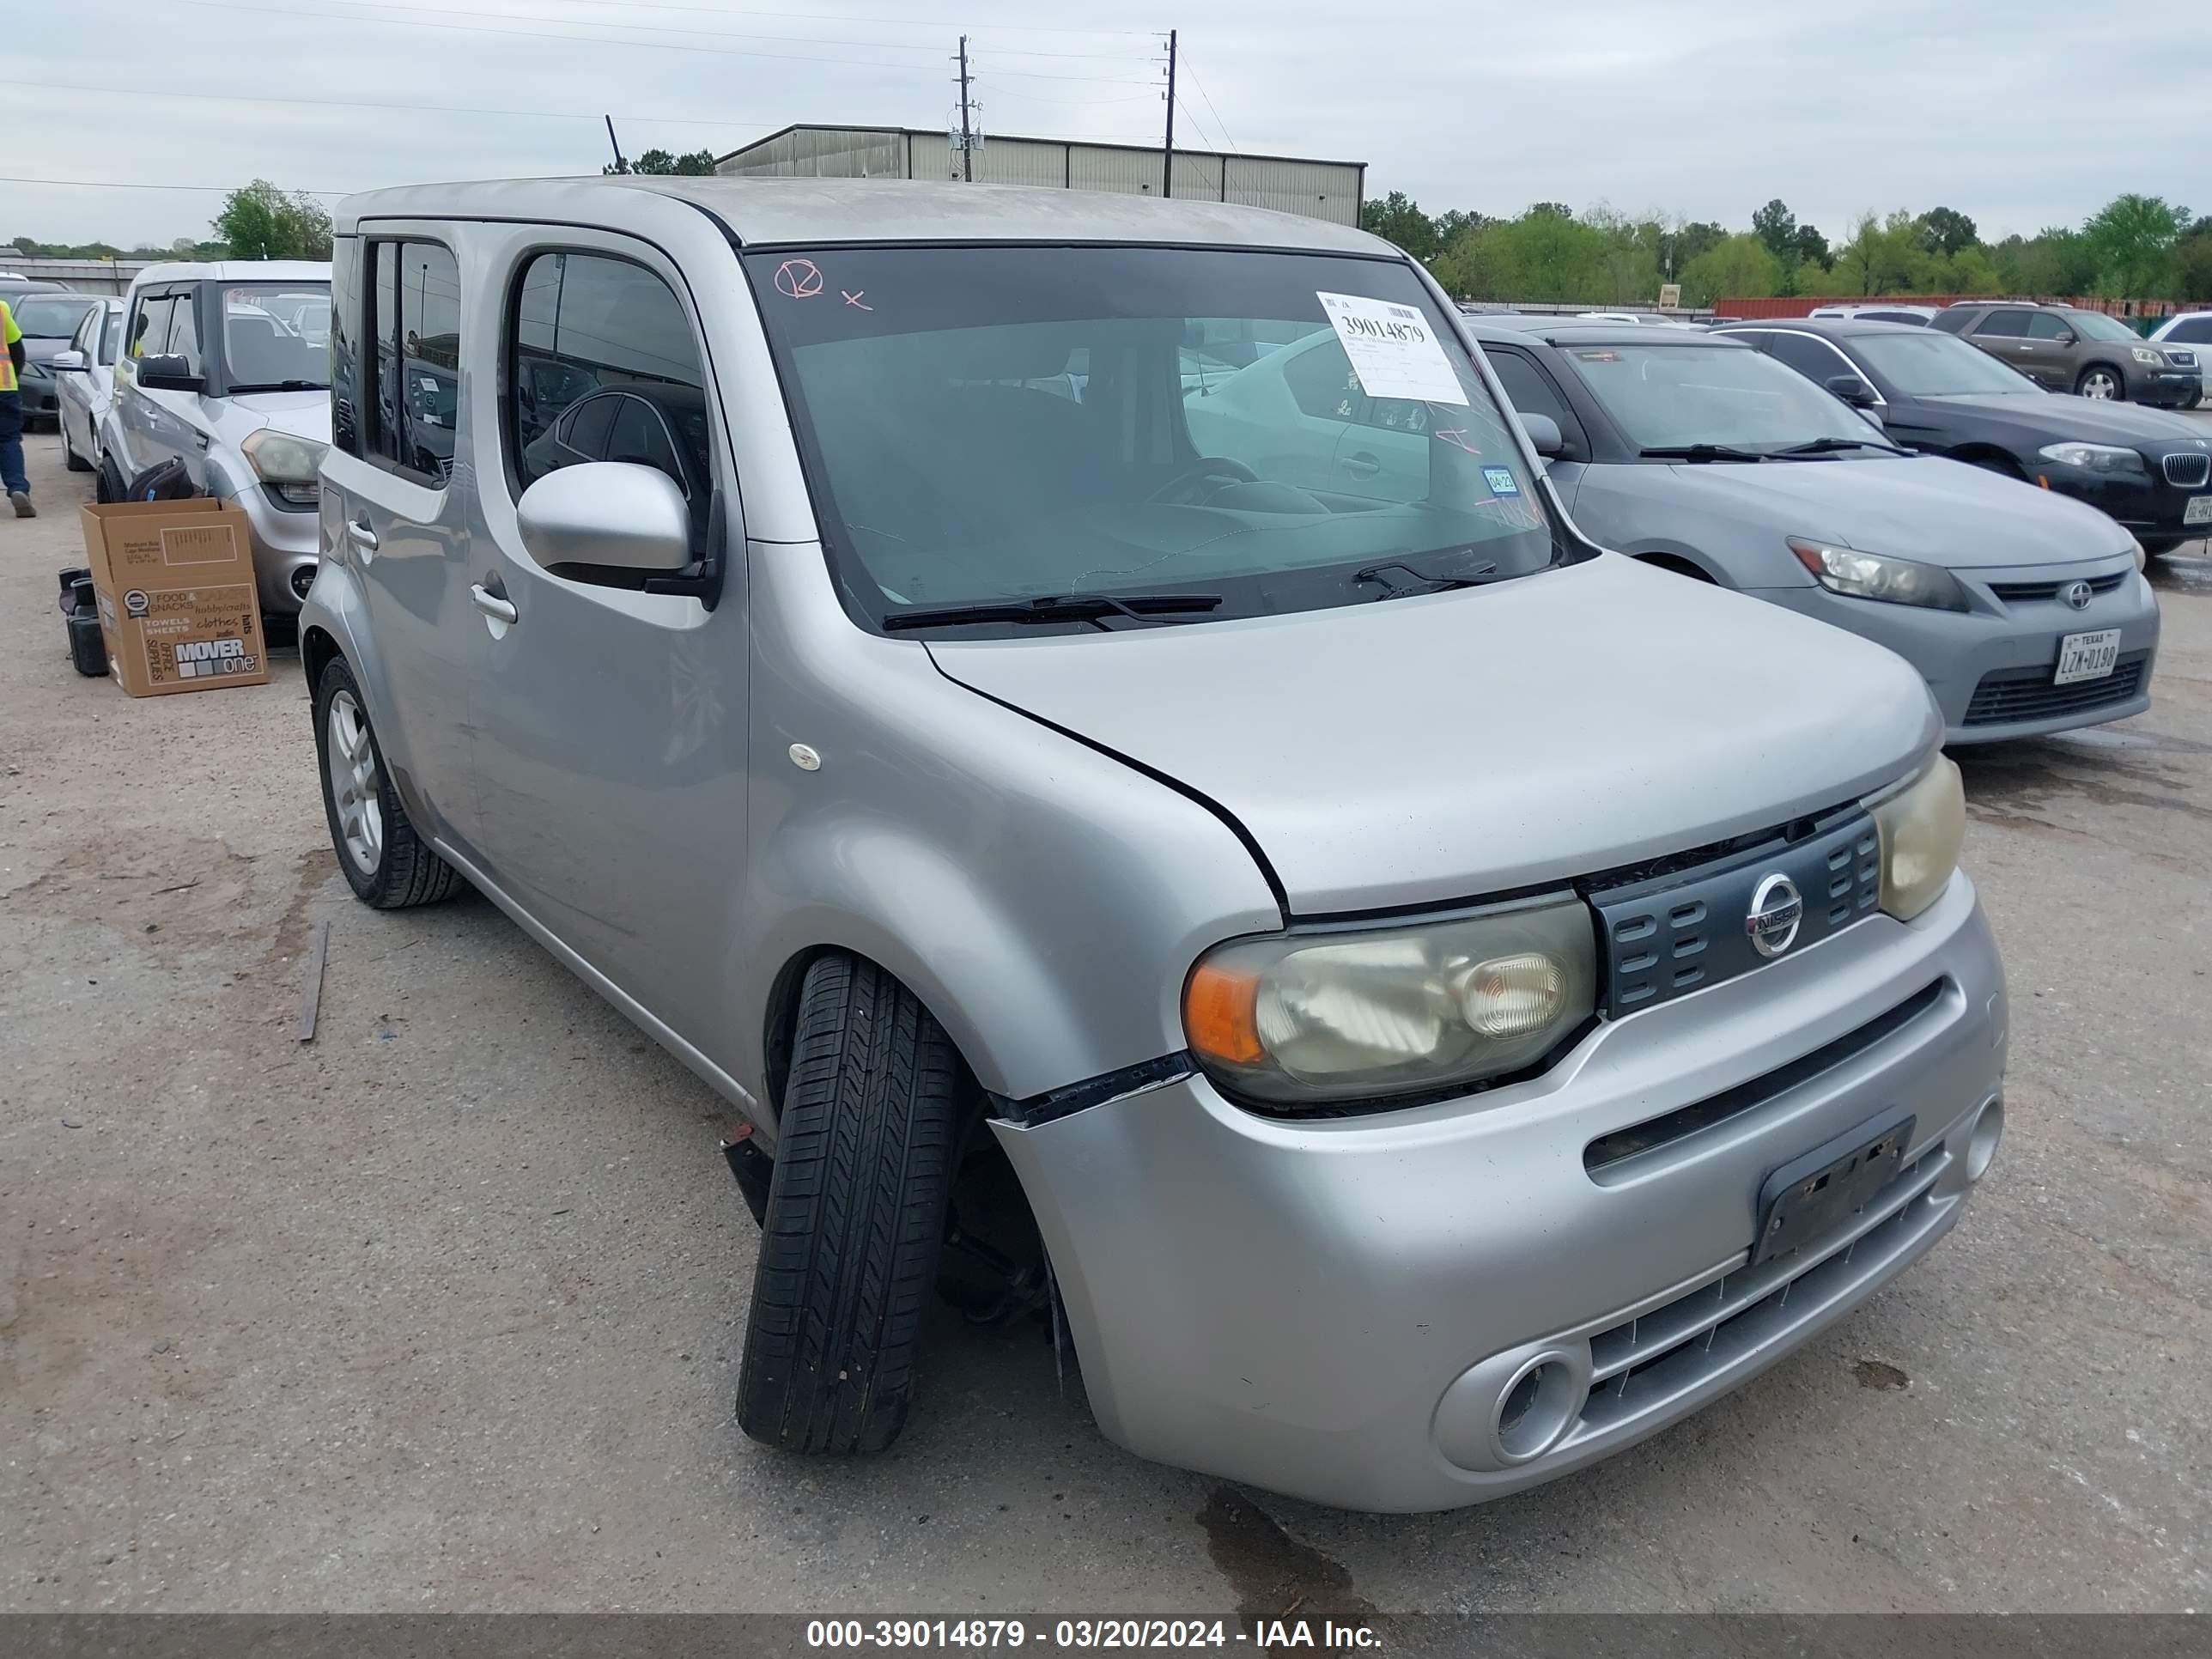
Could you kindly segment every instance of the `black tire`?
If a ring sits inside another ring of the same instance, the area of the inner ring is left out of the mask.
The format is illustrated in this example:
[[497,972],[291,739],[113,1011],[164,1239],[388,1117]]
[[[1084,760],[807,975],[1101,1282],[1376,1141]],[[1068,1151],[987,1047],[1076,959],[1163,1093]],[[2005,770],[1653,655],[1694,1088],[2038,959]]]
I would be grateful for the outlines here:
[[98,459],[96,465],[95,501],[100,504],[109,504],[121,501],[125,483],[112,459],[103,455]]
[[[393,909],[443,901],[461,887],[460,875],[418,838],[389,775],[357,683],[343,659],[335,658],[325,667],[317,685],[313,703],[318,757],[328,823],[338,864],[357,898],[375,908]],[[342,696],[350,700],[350,711],[358,711],[358,731],[374,765],[368,798],[374,799],[379,827],[373,863],[365,866],[362,854],[350,846],[333,787],[331,756],[332,708]]]
[[65,422],[61,422],[60,427],[65,467],[69,471],[87,472],[94,470],[92,463],[75,451],[68,433]]
[[935,1285],[963,1129],[975,1097],[951,1040],[908,988],[875,964],[837,953],[814,961],[803,982],[736,1404],[738,1424],[750,1438],[789,1450],[839,1455],[883,1450],[898,1437],[908,1408],[921,1322]]

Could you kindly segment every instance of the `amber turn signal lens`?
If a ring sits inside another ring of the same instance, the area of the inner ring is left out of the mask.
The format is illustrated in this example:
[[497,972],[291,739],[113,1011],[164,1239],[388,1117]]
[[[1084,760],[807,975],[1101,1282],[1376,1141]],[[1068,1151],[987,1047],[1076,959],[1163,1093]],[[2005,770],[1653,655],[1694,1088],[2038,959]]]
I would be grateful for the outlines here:
[[1266,1057],[1256,1029],[1255,1011],[1259,981],[1256,975],[1235,972],[1202,963],[1194,969],[1185,989],[1183,1021],[1194,1049],[1205,1058],[1241,1064],[1255,1064]]

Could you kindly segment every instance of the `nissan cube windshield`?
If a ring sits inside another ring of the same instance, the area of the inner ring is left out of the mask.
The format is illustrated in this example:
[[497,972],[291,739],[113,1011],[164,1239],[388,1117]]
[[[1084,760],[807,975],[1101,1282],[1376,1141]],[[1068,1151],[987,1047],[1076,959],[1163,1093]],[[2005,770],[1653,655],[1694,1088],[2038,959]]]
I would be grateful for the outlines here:
[[885,632],[1032,625],[1105,628],[1303,611],[1528,574],[1553,564],[1563,550],[1498,406],[1410,267],[1362,258],[1111,246],[1063,249],[908,248],[759,252],[747,262],[794,405],[830,556],[848,606]]

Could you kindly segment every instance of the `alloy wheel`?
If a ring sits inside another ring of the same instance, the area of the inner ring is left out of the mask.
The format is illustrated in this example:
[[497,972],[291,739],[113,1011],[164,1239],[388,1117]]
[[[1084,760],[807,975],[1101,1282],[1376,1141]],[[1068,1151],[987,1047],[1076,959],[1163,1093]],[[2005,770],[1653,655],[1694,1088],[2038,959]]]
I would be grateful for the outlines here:
[[383,849],[383,820],[379,768],[366,716],[351,691],[341,689],[331,699],[326,718],[326,772],[343,842],[348,855],[364,875],[374,876],[381,862]]

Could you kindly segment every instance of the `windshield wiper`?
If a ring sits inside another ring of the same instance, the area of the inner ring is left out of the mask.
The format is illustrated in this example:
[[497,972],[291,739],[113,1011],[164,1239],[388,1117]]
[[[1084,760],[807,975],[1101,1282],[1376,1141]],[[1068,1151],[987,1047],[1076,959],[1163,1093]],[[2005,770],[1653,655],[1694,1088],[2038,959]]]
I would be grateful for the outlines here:
[[[1377,596],[1377,601],[1427,594],[1478,586],[1494,574],[1498,566],[1493,561],[1445,574],[1430,574],[1401,562],[1388,562],[1370,566],[1355,572],[1351,580],[1357,583],[1380,582],[1386,584],[1386,591]],[[1412,579],[1410,583],[1396,582],[1384,573],[1397,573]]]
[[1109,594],[1078,592],[1025,599],[905,609],[890,613],[883,620],[885,631],[899,631],[933,626],[997,623],[1054,623],[1067,622],[1097,622],[1116,614],[1140,620],[1211,612],[1224,602],[1220,594],[1175,592]]
[[1769,453],[1777,457],[1811,456],[1856,448],[1873,448],[1899,455],[1910,455],[1912,452],[1881,441],[1838,437],[1826,437],[1784,447]]
[[1759,462],[1768,459],[1768,453],[1744,449],[1732,446],[1710,443],[1696,443],[1688,445],[1642,448],[1638,453],[1643,459],[1678,459],[1693,462],[1730,461]]
[[229,395],[281,391],[329,391],[327,383],[301,380],[287,380],[283,381],[265,383],[236,384],[229,386]]

